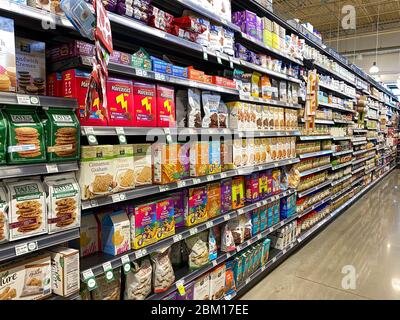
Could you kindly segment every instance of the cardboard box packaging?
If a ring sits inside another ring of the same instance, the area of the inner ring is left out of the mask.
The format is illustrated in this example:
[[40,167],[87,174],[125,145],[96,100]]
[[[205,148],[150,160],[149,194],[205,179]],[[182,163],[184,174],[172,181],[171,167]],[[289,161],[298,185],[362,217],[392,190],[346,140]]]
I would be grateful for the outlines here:
[[152,163],[151,144],[134,144],[133,147],[134,164],[135,186],[148,185],[152,183]]
[[221,171],[221,156],[220,141],[218,140],[216,141],[210,141],[209,144],[209,165],[208,174],[213,174],[220,173]]
[[211,300],[219,300],[224,295],[225,289],[225,274],[226,268],[225,264],[222,265],[214,269],[210,272],[210,292]]
[[157,226],[156,217],[156,202],[150,202],[148,203],[142,203],[134,205],[128,205],[128,216],[130,220],[130,226],[131,230],[130,234],[131,238],[131,247],[134,249],[139,249],[146,246],[156,242],[155,231]]
[[156,220],[157,226],[155,234],[157,241],[171,236],[175,234],[175,230],[174,207],[174,201],[170,198],[164,198],[166,199],[161,199],[157,201],[156,206]]
[[152,146],[153,152],[153,182],[157,184],[166,184],[178,181],[180,178],[180,174],[179,149],[179,144],[175,143],[167,144],[157,143]]
[[188,203],[188,213],[185,219],[185,225],[190,226],[207,221],[208,217],[206,206],[207,206],[207,186],[197,187],[189,188]]
[[80,239],[80,256],[82,257],[87,256],[98,251],[99,251],[98,227],[98,225],[94,214],[89,214],[81,216]]
[[134,165],[133,144],[128,144],[124,145],[120,144],[118,145],[113,145],[113,163],[115,176],[116,188],[115,192],[120,191],[132,189],[135,187],[135,174]]
[[15,92],[17,84],[16,81],[16,64],[15,49],[14,26],[14,21],[11,19],[0,17],[0,91],[7,92]]
[[77,250],[63,247],[53,247],[49,250],[51,254],[52,280],[52,291],[56,294],[65,297],[69,296],[74,293],[79,291],[80,287],[80,278],[79,255],[79,251]]
[[133,126],[142,127],[157,127],[157,120],[156,118],[157,114],[156,105],[157,107],[156,98],[156,89],[155,85],[146,83],[135,82],[133,83],[134,101],[134,113]]
[[106,86],[107,88],[107,100],[108,122],[109,126],[133,126],[134,103],[133,94],[133,85],[131,80],[127,80],[114,78],[108,78]]
[[194,288],[193,300],[210,300],[210,282],[209,275],[207,275],[200,278],[199,278],[195,281]]
[[125,211],[124,210],[120,210],[105,216],[102,220],[102,229],[101,233],[102,241],[102,251],[105,253],[116,256],[121,254],[131,249],[130,242],[130,222]]
[[157,127],[163,127],[167,128],[172,127],[176,127],[175,110],[175,94],[174,87],[159,85],[157,85]]
[[209,141],[200,141],[198,142],[193,142],[190,149],[190,176],[194,177],[207,175],[209,170]]
[[236,209],[240,208],[244,206],[245,198],[245,194],[244,177],[240,176],[242,177],[236,177],[232,179],[232,209]]
[[59,72],[55,72],[48,75],[46,81],[46,92],[48,96],[58,97],[62,97],[63,95],[62,75],[63,74]]

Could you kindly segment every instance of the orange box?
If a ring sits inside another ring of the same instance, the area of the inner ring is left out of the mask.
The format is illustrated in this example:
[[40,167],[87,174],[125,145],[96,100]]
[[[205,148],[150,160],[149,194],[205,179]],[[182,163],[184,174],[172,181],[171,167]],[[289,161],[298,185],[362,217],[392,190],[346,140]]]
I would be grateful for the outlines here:
[[236,88],[236,84],[235,81],[230,79],[226,79],[225,82],[225,86],[231,88],[235,89]]
[[217,76],[212,76],[212,83],[219,86],[225,86],[226,80],[225,82],[226,78]]
[[180,145],[176,143],[166,144],[159,144],[157,143],[153,145],[153,163],[152,167],[153,175],[153,182],[156,184],[166,184],[178,181],[181,177],[181,172],[184,171],[180,168],[181,166],[179,158]]
[[207,203],[206,207],[207,213],[209,218],[213,218],[219,215],[220,215],[221,211],[221,186],[220,182],[214,182],[216,183],[211,183],[207,185]]
[[194,69],[195,68],[191,66],[189,67],[188,68],[188,78],[192,80],[204,82],[204,79],[205,73],[202,71]]
[[207,75],[205,74],[203,78],[204,78],[204,82],[207,83],[211,84],[213,83],[212,80],[213,77],[209,75]]
[[190,149],[190,176],[194,177],[207,175],[209,171],[209,141],[200,141],[198,142],[193,142]]

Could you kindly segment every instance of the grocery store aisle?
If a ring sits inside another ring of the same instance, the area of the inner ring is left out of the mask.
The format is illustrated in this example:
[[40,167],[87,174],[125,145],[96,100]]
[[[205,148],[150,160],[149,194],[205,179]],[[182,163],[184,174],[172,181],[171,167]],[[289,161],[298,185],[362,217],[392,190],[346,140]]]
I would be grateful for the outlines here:
[[[400,170],[396,169],[332,223],[318,235],[266,277],[245,295],[242,299],[258,299],[262,300],[281,299],[400,299]],[[353,271],[357,274],[357,278],[352,277]]]

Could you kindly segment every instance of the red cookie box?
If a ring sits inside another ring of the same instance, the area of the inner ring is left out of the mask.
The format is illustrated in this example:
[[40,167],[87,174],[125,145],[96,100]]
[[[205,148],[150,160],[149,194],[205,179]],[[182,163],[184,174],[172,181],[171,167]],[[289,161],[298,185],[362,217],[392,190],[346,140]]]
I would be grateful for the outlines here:
[[173,87],[161,85],[157,85],[157,127],[176,127],[175,110],[175,93]]
[[70,69],[72,70],[67,70],[62,73],[62,83],[63,89],[62,96],[64,97],[77,99],[78,103],[77,115],[82,125],[105,126],[107,125],[107,113],[105,109],[99,104],[99,100],[97,97],[92,105],[87,116],[85,110],[86,100],[86,96],[88,88],[90,74],[86,72],[80,70],[74,69]]
[[48,96],[59,97],[63,97],[63,93],[62,74],[58,72],[56,72],[48,75],[46,81],[46,91]]
[[133,126],[134,103],[133,88],[133,83],[131,80],[127,80],[112,78],[107,79],[107,102],[108,120],[108,124],[112,126]]
[[212,83],[216,85],[221,86],[232,88],[236,88],[236,85],[234,80],[228,79],[224,77],[216,76],[212,76]]
[[156,86],[152,84],[137,82],[133,82],[134,104],[134,114],[133,125],[139,127],[157,127],[157,116],[156,105],[157,107],[156,98]]

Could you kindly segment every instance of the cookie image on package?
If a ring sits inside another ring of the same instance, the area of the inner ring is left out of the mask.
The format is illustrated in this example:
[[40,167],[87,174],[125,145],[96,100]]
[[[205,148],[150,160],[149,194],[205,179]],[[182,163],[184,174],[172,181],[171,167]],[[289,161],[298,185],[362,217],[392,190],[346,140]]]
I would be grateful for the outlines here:
[[30,150],[17,152],[21,157],[30,158],[37,157],[41,155],[40,146],[39,133],[37,129],[36,128],[26,127],[21,127],[19,128],[15,128],[15,138],[17,142],[17,146],[29,145],[33,145],[35,147]]
[[17,230],[23,233],[30,232],[37,229],[41,226],[42,222],[42,218],[41,216],[42,212],[42,208],[40,202],[36,201],[24,201],[16,204],[17,211],[15,212],[18,216],[17,221],[21,223]]
[[15,298],[16,298],[16,289],[8,286],[9,287],[7,287],[1,291],[0,292],[0,300],[11,300]]
[[64,227],[69,225],[75,222],[77,214],[76,212],[77,208],[77,204],[75,199],[73,198],[63,198],[65,199],[60,199],[55,202],[56,206],[55,208],[56,216],[59,220],[56,222],[56,226],[59,227]]
[[69,157],[75,155],[77,151],[77,128],[71,128],[65,127],[63,128],[58,128],[56,132],[55,146],[55,154],[60,157]]

